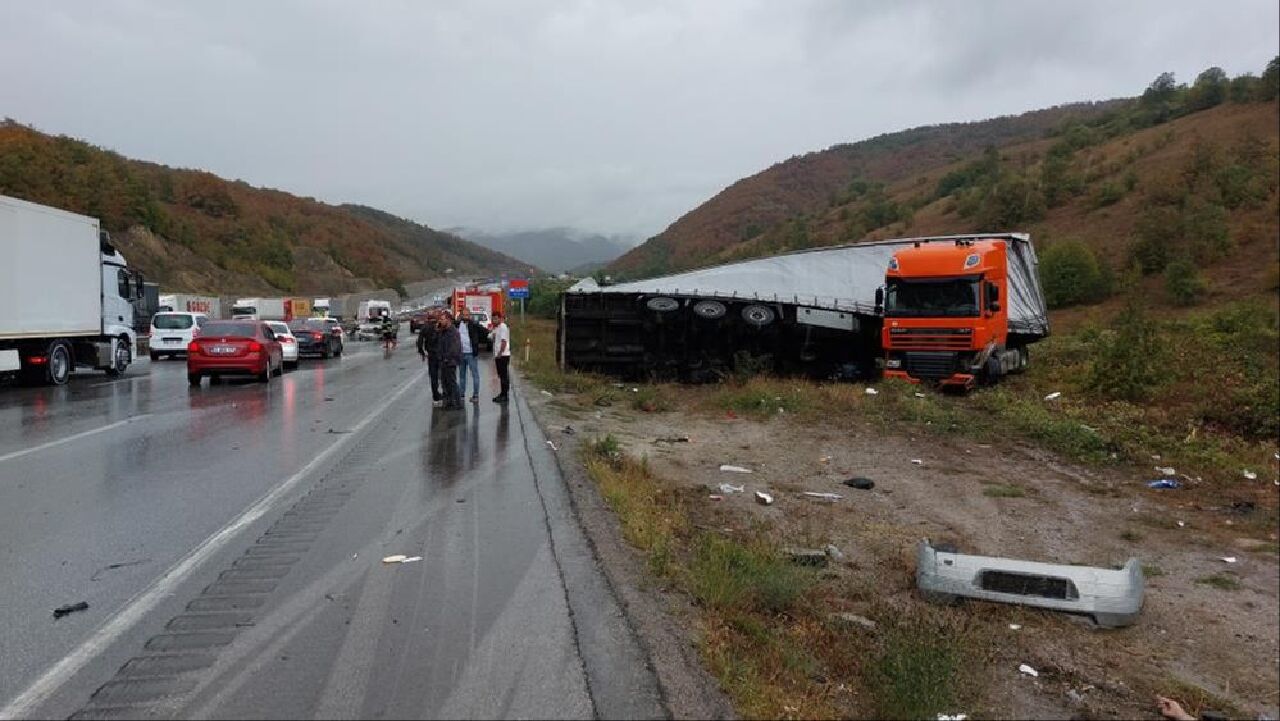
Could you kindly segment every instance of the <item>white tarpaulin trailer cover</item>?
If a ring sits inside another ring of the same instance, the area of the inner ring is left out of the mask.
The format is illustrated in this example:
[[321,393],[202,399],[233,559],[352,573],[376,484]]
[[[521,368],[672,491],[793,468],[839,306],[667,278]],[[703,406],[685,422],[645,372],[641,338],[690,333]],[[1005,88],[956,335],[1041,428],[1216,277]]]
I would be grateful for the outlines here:
[[916,243],[968,240],[1004,240],[1007,244],[1008,282],[1007,300],[1010,332],[1032,336],[1047,336],[1049,331],[1045,301],[1039,280],[1037,259],[1029,235],[1022,233],[999,233],[896,239],[805,250],[602,287],[589,277],[568,289],[569,294],[605,293],[737,298],[831,309],[870,315],[874,313],[876,289],[882,287],[890,258],[902,247]]

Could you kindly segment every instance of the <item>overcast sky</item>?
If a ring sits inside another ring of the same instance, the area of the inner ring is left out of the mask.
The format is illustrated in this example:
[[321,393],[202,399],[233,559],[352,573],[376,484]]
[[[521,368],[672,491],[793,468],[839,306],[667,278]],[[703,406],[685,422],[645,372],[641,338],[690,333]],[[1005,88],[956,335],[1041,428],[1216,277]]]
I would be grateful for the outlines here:
[[792,155],[919,125],[978,119],[1068,102],[1136,94],[1159,73],[1169,69],[1185,82],[1207,66],[1219,65],[1232,75],[1260,71],[1280,50],[1280,6],[1275,0],[922,2],[783,0],[593,2],[512,0],[295,2],[251,0],[192,2],[0,0],[0,113],[49,132],[74,135],[130,156],[214,173],[333,202],[361,202],[430,224],[498,230],[567,225],[607,233],[653,234],[730,183]]

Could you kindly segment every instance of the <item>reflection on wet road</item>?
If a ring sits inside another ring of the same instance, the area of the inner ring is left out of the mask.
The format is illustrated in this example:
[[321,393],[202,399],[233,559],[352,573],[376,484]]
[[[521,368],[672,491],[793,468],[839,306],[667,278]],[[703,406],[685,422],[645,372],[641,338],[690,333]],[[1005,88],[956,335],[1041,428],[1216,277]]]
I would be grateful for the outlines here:
[[[588,717],[601,712],[661,715],[653,682],[638,662],[603,672],[584,663],[578,641],[592,613],[573,619],[579,604],[610,608],[613,599],[564,579],[594,568],[571,517],[554,464],[525,407],[484,404],[453,413],[431,408],[422,365],[409,349],[385,358],[379,349],[352,344],[344,358],[309,362],[273,383],[229,382],[188,389],[183,362],[141,362],[119,381],[84,373],[62,388],[0,388],[0,588],[6,623],[0,625],[0,715],[114,717],[148,714],[212,717]],[[54,621],[53,607],[86,600],[89,610]],[[623,659],[635,657],[632,638],[608,638]],[[380,558],[394,554],[423,557],[412,564],[382,564]],[[624,696],[632,706],[601,707]],[[612,693],[609,684],[626,683],[625,693]]]

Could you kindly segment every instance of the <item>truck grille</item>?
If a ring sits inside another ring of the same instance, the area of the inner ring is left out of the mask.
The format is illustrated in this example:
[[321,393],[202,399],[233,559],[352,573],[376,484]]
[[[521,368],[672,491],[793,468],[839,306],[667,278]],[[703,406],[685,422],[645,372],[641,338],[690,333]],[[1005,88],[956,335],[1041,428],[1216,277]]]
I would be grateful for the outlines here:
[[968,350],[971,346],[971,331],[967,329],[933,328],[915,328],[903,329],[895,328],[890,330],[889,349],[900,350],[918,349],[923,350]]
[[952,352],[913,352],[904,354],[904,363],[906,372],[913,378],[935,380],[949,377],[955,373],[957,354]]

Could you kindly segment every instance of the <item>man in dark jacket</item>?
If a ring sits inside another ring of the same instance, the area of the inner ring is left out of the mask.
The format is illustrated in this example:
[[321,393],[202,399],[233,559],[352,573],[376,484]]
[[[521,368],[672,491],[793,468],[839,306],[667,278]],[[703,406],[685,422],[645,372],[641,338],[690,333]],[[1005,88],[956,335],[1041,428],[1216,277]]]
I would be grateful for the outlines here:
[[439,311],[434,310],[429,312],[427,320],[420,329],[417,341],[418,354],[427,362],[433,401],[433,405],[438,406],[442,404],[443,397],[440,385],[440,349],[439,345],[440,333],[438,329],[439,317]]
[[458,386],[458,367],[462,361],[462,348],[459,333],[450,314],[446,312],[441,315],[437,328],[439,335],[439,348],[441,381],[443,385],[444,409],[460,410],[464,407],[461,392]]

